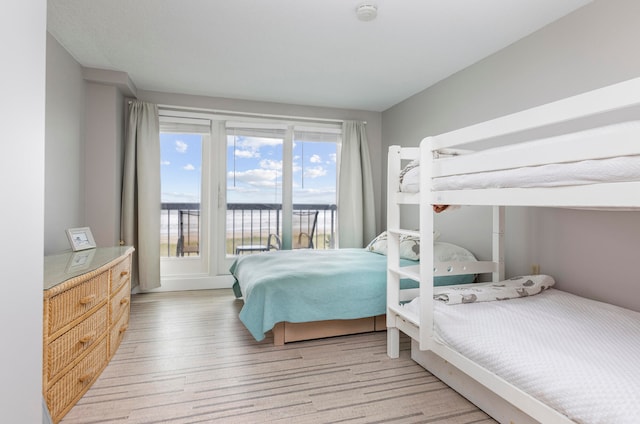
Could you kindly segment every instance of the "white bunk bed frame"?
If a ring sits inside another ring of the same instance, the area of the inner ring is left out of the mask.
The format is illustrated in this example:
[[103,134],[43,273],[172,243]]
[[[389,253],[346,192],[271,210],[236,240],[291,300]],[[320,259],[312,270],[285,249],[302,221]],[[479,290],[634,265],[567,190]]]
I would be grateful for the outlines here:
[[[640,155],[640,139],[630,139],[599,143],[574,140],[551,151],[531,151],[526,156],[507,153],[497,160],[475,161],[462,154],[453,160],[441,159],[450,153],[465,153],[456,149],[466,144],[543,128],[555,128],[568,121],[587,120],[640,105],[640,77],[610,86],[440,135],[423,139],[419,148],[405,148],[394,146],[389,147],[387,217],[388,245],[387,302],[388,354],[392,359],[399,356],[400,330],[412,338],[412,358],[501,423],[537,422],[546,423],[571,423],[570,419],[437,340],[434,336],[433,295],[433,276],[475,273],[492,273],[492,281],[504,280],[504,206],[534,206],[595,208],[640,208],[640,181],[540,188],[512,188],[445,191],[432,191],[432,178],[463,173],[496,170],[496,163],[502,169],[630,155]],[[404,234],[419,235],[423,246],[433,246],[433,204],[460,205],[494,205],[493,220],[493,260],[474,263],[433,263],[433,255],[423,255],[418,266],[399,268],[399,237]],[[399,191],[399,177],[402,161],[419,159],[421,164],[420,193],[403,193]],[[401,228],[400,215],[401,205],[418,205],[420,215],[420,231],[410,231]],[[399,303],[420,295],[420,317],[410,312]],[[424,282],[412,292],[401,290],[399,283],[402,277]]]

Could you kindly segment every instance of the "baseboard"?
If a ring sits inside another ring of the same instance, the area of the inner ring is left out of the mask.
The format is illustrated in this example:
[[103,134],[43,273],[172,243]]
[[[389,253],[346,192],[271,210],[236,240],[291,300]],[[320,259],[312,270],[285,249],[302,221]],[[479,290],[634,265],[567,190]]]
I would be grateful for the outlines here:
[[[161,287],[144,292],[160,292],[183,291],[199,290],[220,289],[229,289],[232,287],[234,280],[233,276],[229,275],[220,275],[216,276],[180,277],[161,278]],[[141,292],[137,286],[132,289],[133,294]]]

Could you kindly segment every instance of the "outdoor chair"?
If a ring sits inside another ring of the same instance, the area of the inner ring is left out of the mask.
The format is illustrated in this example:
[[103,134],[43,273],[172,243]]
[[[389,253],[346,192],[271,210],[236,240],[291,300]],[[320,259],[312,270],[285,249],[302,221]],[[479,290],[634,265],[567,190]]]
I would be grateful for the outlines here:
[[[292,248],[296,249],[303,248],[314,248],[314,239],[319,211],[294,211],[292,225],[294,240],[298,242],[293,244]],[[254,252],[264,252],[272,250],[280,250],[282,246],[280,236],[273,233],[268,235],[267,244],[262,244],[240,245],[235,248],[235,255]]]
[[293,248],[314,248],[314,239],[319,211],[315,210],[316,211],[293,211],[293,223],[292,225],[294,238],[295,241],[297,234],[297,244],[294,244]]
[[[178,231],[178,240],[176,248],[176,257],[182,257],[186,254],[190,256],[190,253],[199,254],[199,233],[193,236],[191,229],[192,225],[192,220],[196,222],[195,226],[199,230],[199,224],[200,210],[179,210],[178,213],[179,222]],[[186,225],[186,238],[185,235],[185,223]]]

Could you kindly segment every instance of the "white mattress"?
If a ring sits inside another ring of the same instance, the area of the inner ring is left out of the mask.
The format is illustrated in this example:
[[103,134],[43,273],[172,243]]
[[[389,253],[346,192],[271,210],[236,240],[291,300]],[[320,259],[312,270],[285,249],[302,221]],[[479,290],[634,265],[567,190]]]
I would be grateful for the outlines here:
[[[547,187],[577,185],[611,182],[623,182],[640,180],[640,156],[633,156],[555,164],[542,165],[540,166],[460,175],[436,178],[432,182],[434,191],[473,189],[526,187]],[[400,191],[404,192],[415,193],[419,191],[419,166],[406,174],[400,186]]]
[[634,424],[640,422],[640,313],[583,298],[554,289],[550,289],[535,296],[502,301],[454,305],[448,305],[436,302],[434,314],[437,334],[441,341],[472,360],[579,423]]
[[433,179],[433,186],[435,191],[452,190],[497,188],[530,187],[545,187],[564,186],[633,181],[640,179],[640,156],[623,157],[556,164],[552,164],[499,171],[485,172],[437,178]]
[[[640,155],[548,164],[544,165],[475,173],[435,178],[432,181],[434,191],[473,189],[570,186],[599,183],[635,181],[640,180]],[[564,142],[591,140],[601,141],[605,143],[613,138],[625,136],[634,141],[640,134],[640,121],[632,121],[544,139],[500,147],[477,153],[481,155],[493,151],[510,152],[525,156],[529,151],[544,149],[552,150]],[[415,167],[404,174],[400,183],[400,192],[419,192],[419,167]]]

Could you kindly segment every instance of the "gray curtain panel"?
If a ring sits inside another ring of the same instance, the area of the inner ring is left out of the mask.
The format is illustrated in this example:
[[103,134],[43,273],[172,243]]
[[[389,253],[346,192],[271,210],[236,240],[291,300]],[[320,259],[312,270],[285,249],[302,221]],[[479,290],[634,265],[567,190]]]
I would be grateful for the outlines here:
[[338,200],[339,208],[338,212],[339,228],[338,242],[340,248],[352,248],[363,247],[376,236],[375,221],[375,208],[371,166],[366,134],[365,123],[353,121],[345,121],[343,125],[342,146],[341,151],[338,187]]
[[135,246],[133,258],[132,285],[138,285],[142,291],[160,287],[160,210],[161,206],[160,185],[160,158],[159,119],[157,105],[134,100],[130,105],[125,144],[121,221],[121,244]]

